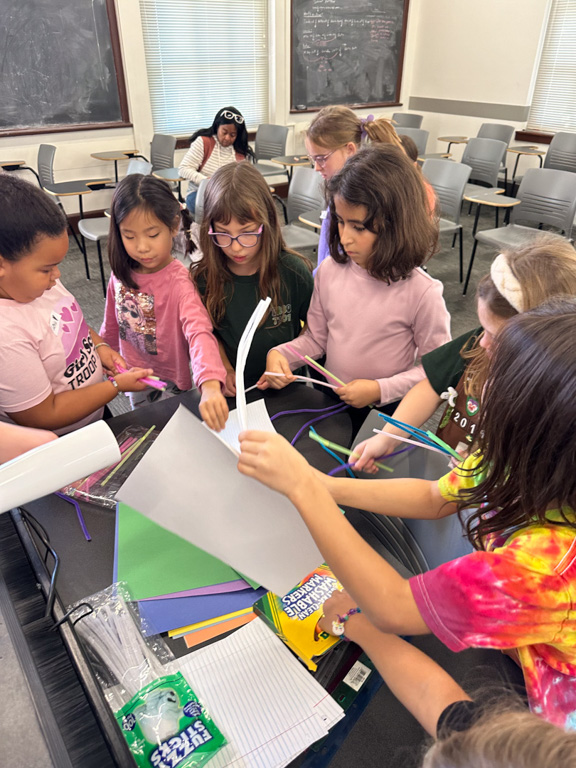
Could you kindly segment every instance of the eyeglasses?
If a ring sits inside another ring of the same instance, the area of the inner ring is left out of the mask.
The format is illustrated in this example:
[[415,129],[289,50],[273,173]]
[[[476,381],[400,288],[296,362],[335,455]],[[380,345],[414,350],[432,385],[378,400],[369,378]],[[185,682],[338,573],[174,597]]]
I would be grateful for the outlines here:
[[309,159],[313,165],[317,164],[319,167],[323,168],[328,160],[336,151],[343,147],[338,147],[328,153],[323,155],[308,155]]
[[259,231],[255,232],[243,233],[235,237],[232,236],[226,233],[215,233],[211,226],[208,232],[209,235],[219,247],[226,248],[230,246],[233,241],[237,241],[239,245],[248,248],[256,246],[263,231],[263,225],[260,225]]
[[222,117],[228,120],[233,120],[240,125],[244,123],[244,117],[241,115],[227,110],[220,113],[220,117]]

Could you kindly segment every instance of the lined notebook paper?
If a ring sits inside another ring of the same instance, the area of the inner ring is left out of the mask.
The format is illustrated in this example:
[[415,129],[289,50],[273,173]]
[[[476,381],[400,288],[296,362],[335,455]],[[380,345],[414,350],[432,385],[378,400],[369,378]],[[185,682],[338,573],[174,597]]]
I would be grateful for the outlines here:
[[282,768],[313,743],[327,734],[328,730],[344,716],[343,710],[260,619],[256,619],[228,637],[173,662],[174,667],[182,672],[229,742],[210,762],[210,768]]

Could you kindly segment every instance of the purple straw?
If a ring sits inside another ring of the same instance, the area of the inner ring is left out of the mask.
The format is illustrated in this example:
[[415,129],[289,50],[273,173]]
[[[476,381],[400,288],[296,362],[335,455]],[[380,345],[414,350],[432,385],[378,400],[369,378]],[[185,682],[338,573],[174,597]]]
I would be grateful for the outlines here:
[[84,534],[86,540],[91,542],[91,537],[87,529],[80,506],[76,500],[65,495],[59,492],[55,492],[54,496],[55,495],[59,497],[65,501],[71,504],[75,507],[79,523]]

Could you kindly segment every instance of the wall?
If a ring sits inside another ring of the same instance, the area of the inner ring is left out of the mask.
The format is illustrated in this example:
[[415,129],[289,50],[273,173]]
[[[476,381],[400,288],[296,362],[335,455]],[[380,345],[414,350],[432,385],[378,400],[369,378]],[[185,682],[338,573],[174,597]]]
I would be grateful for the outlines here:
[[[482,0],[410,0],[401,98],[404,110],[418,111],[425,115],[423,127],[430,131],[429,151],[439,151],[447,145],[434,141],[437,136],[453,133],[473,136],[482,122],[508,122],[522,128],[525,121],[490,117],[489,104],[521,109],[530,103],[535,65],[551,0]],[[132,128],[0,138],[0,159],[24,159],[27,164],[36,167],[38,144],[46,143],[56,144],[55,172],[57,181],[113,175],[113,166],[90,157],[91,152],[136,148],[147,156],[153,129],[150,108],[138,0],[116,0]],[[275,44],[271,46],[271,121],[290,125],[289,152],[303,149],[303,131],[311,116],[289,113],[290,74],[289,69],[290,25],[290,0],[271,0],[271,31]],[[102,190],[85,197],[85,210],[100,210],[109,205],[111,192]],[[411,103],[453,109],[456,113],[440,113],[411,108]],[[484,118],[465,114],[471,103],[488,112]],[[64,200],[68,212],[77,213],[77,197]],[[377,114],[391,115],[396,109],[383,110]],[[376,110],[357,110],[360,117]],[[457,160],[461,150],[454,148]],[[177,163],[184,151],[176,154]]]

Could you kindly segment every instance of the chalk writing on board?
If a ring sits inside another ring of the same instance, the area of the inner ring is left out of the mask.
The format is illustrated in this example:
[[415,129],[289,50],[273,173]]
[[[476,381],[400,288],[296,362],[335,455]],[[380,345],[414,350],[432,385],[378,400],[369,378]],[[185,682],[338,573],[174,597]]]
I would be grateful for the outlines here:
[[392,103],[398,100],[399,79],[406,15],[406,0],[292,0],[292,109],[312,108],[334,103]]
[[0,130],[79,124],[90,124],[120,122],[122,118],[106,0],[3,0],[0,35]]

